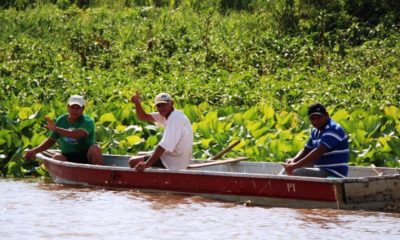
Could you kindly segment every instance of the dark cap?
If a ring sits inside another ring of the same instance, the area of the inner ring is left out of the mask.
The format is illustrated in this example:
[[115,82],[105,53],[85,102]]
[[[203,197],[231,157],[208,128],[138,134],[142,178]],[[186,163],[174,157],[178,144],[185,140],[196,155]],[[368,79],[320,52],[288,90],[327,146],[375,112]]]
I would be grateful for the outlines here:
[[323,116],[321,115],[327,114],[326,108],[321,104],[319,103],[315,103],[311,105],[310,105],[308,109],[308,117],[311,117],[313,115],[318,115]]

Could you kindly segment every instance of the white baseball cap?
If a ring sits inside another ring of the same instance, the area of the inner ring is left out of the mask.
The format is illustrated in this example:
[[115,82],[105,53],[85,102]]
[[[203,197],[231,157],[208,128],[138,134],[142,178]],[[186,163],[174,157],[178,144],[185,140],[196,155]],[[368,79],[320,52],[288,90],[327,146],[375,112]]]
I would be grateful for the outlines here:
[[171,96],[167,93],[162,93],[158,94],[155,98],[155,105],[156,105],[160,103],[166,103],[172,101],[172,100]]
[[85,105],[85,101],[83,97],[84,96],[76,95],[72,95],[69,99],[68,104],[69,106],[74,105],[80,105],[78,106],[83,107]]

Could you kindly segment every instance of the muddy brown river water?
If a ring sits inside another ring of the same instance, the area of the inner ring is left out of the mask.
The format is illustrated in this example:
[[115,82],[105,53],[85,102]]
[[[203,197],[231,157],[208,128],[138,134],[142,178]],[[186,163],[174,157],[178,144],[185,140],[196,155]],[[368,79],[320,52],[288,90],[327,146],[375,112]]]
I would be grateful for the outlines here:
[[305,209],[269,208],[253,206],[247,207],[242,205],[211,200],[199,197],[156,193],[144,193],[136,191],[118,190],[60,185],[42,179],[24,180],[0,179],[0,240],[13,240],[28,239],[32,240],[53,239],[108,239],[244,239],[363,239],[400,239],[400,213],[392,213],[357,211],[347,211],[327,209]]

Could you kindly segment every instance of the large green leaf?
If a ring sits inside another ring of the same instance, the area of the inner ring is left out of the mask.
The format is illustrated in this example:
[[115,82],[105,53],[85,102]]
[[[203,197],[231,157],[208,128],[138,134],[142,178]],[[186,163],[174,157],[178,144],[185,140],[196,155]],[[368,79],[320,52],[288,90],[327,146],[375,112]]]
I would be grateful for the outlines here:
[[279,113],[275,115],[275,116],[277,120],[277,125],[276,123],[277,128],[286,128],[289,122],[290,121],[291,121],[294,115],[293,113],[285,112],[287,111],[283,111]]
[[29,107],[23,107],[19,109],[18,115],[19,119],[24,120],[28,119],[30,115],[34,114],[33,113],[32,109]]
[[260,137],[256,140],[256,146],[262,146],[266,145],[269,140],[270,142],[270,140],[269,136],[265,135]]
[[140,143],[144,141],[142,138],[136,135],[130,135],[132,136],[127,136],[126,138],[127,142],[131,145],[135,145]]
[[260,107],[261,111],[263,114],[262,121],[265,121],[269,119],[274,118],[275,112],[275,111],[272,106],[268,105],[264,105]]
[[122,108],[121,117],[120,115],[121,120],[128,120],[128,122],[131,118],[132,114],[132,107],[130,104],[129,106],[125,106]]
[[394,106],[388,106],[390,107],[385,107],[384,109],[385,115],[391,118],[396,121],[400,121],[400,109]]
[[107,113],[106,113],[101,116],[99,122],[99,124],[108,123],[112,123],[116,122],[116,119],[113,113],[111,112]]
[[228,134],[222,133],[217,133],[213,135],[213,137],[216,141],[224,146],[226,145],[226,144],[229,140],[230,136]]
[[213,133],[221,133],[225,132],[224,126],[222,122],[221,123],[218,119],[214,119],[214,120],[208,122],[208,125],[211,130],[212,128]]
[[255,138],[253,139],[257,139],[263,136],[269,129],[268,127],[264,127],[262,128],[253,130],[252,132],[251,130],[251,135]]
[[216,111],[211,111],[210,113],[209,111],[203,119],[205,121],[210,121],[217,120],[218,118],[218,112]]
[[358,121],[354,121],[348,120],[343,119],[340,123],[347,133],[353,133],[357,132],[358,128],[359,129],[358,125]]
[[242,114],[237,113],[233,115],[233,119],[234,123],[238,125],[242,125],[244,123],[244,119]]
[[24,173],[24,171],[20,163],[15,162],[11,161],[6,165],[7,171],[7,175],[13,177],[22,177]]
[[400,157],[400,139],[397,137],[393,137],[388,141],[387,142],[387,143],[395,154],[396,154],[396,156]]
[[279,138],[281,140],[291,140],[293,138],[293,134],[291,130],[290,129],[288,130],[281,130],[279,133],[278,139]]
[[356,129],[352,136],[353,136],[354,140],[355,140],[361,145],[362,145],[367,141],[366,134],[367,136],[367,132],[365,130],[361,129]]
[[198,121],[199,117],[203,115],[202,114],[197,107],[197,106],[189,104],[188,104],[186,105],[185,105],[183,110],[185,114],[189,119],[192,123]]
[[377,116],[373,115],[369,115],[364,118],[363,121],[364,130],[370,133],[374,133],[382,124],[382,120]]
[[6,129],[0,129],[0,146],[4,144],[7,144],[9,140],[8,141],[8,137],[10,133],[10,131]]
[[213,140],[213,138],[208,138],[210,139],[202,139],[200,140],[202,148],[207,149],[210,147],[210,144]]
[[195,127],[195,129],[201,133],[205,138],[210,138],[211,136],[211,130],[208,123],[209,122],[203,121],[196,123],[194,127]]
[[250,132],[258,130],[262,124],[262,122],[258,121],[247,121],[245,124],[246,127]]
[[381,146],[381,151],[386,152],[388,152],[392,151],[391,147],[387,144],[389,143],[387,142],[391,140],[391,136],[387,135],[386,136],[380,137],[379,136],[378,140]]
[[152,148],[158,143],[158,139],[156,135],[151,135],[153,136],[149,136],[146,141],[145,144],[145,150],[148,150]]
[[340,123],[343,119],[347,119],[349,117],[349,113],[345,110],[343,109],[338,110],[340,111],[335,112],[335,113],[332,117],[332,119],[336,120],[335,121]]
[[28,127],[32,127],[36,122],[36,120],[34,119],[27,119],[22,121],[21,121],[19,125],[18,124],[18,129],[20,132],[24,130],[24,129]]
[[251,107],[251,108],[247,110],[247,111],[243,113],[242,117],[247,120],[256,120],[258,117],[259,119],[258,115],[258,111],[257,107]]
[[289,144],[291,143],[285,140],[278,140],[277,143],[278,151],[281,152],[291,152],[292,150],[292,144]]
[[43,142],[47,137],[45,135],[41,134],[34,133],[31,140],[31,145],[33,146],[37,146]]

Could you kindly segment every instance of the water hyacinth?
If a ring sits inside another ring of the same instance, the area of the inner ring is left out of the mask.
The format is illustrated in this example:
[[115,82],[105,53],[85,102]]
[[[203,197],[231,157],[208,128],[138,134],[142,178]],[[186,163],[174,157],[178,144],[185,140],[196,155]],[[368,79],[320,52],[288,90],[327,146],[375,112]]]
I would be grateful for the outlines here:
[[[153,6],[145,1],[106,1],[88,6],[80,6],[67,1],[46,4],[7,6],[0,10],[0,83],[2,91],[0,95],[0,170],[4,175],[44,174],[39,162],[28,162],[21,159],[23,149],[37,146],[49,135],[43,127],[45,115],[53,119],[66,111],[65,100],[72,94],[83,94],[88,101],[85,111],[95,120],[97,139],[105,153],[130,154],[153,149],[161,137],[161,129],[137,120],[129,97],[137,90],[141,91],[146,111],[154,110],[153,99],[158,92],[169,92],[175,99],[177,108],[182,109],[191,121],[195,135],[194,158],[208,158],[236,140],[242,140],[226,157],[247,156],[253,161],[283,161],[301,149],[308,137],[310,125],[306,116],[307,105],[316,101],[324,103],[332,117],[344,127],[350,138],[351,165],[399,166],[400,152],[400,118],[399,114],[400,78],[400,33],[391,27],[385,27],[390,18],[375,26],[362,24],[355,18],[339,6],[333,11],[327,6],[307,6],[311,8],[320,8],[334,17],[324,18],[324,24],[316,25],[306,15],[272,10],[287,9],[273,1],[253,1],[232,5],[227,1],[156,1],[162,5]],[[297,1],[299,6],[292,11],[301,11],[303,1]],[[338,24],[328,24],[332,18],[342,22]],[[394,6],[392,15],[395,22],[397,12]],[[297,24],[289,28],[283,24]]]

